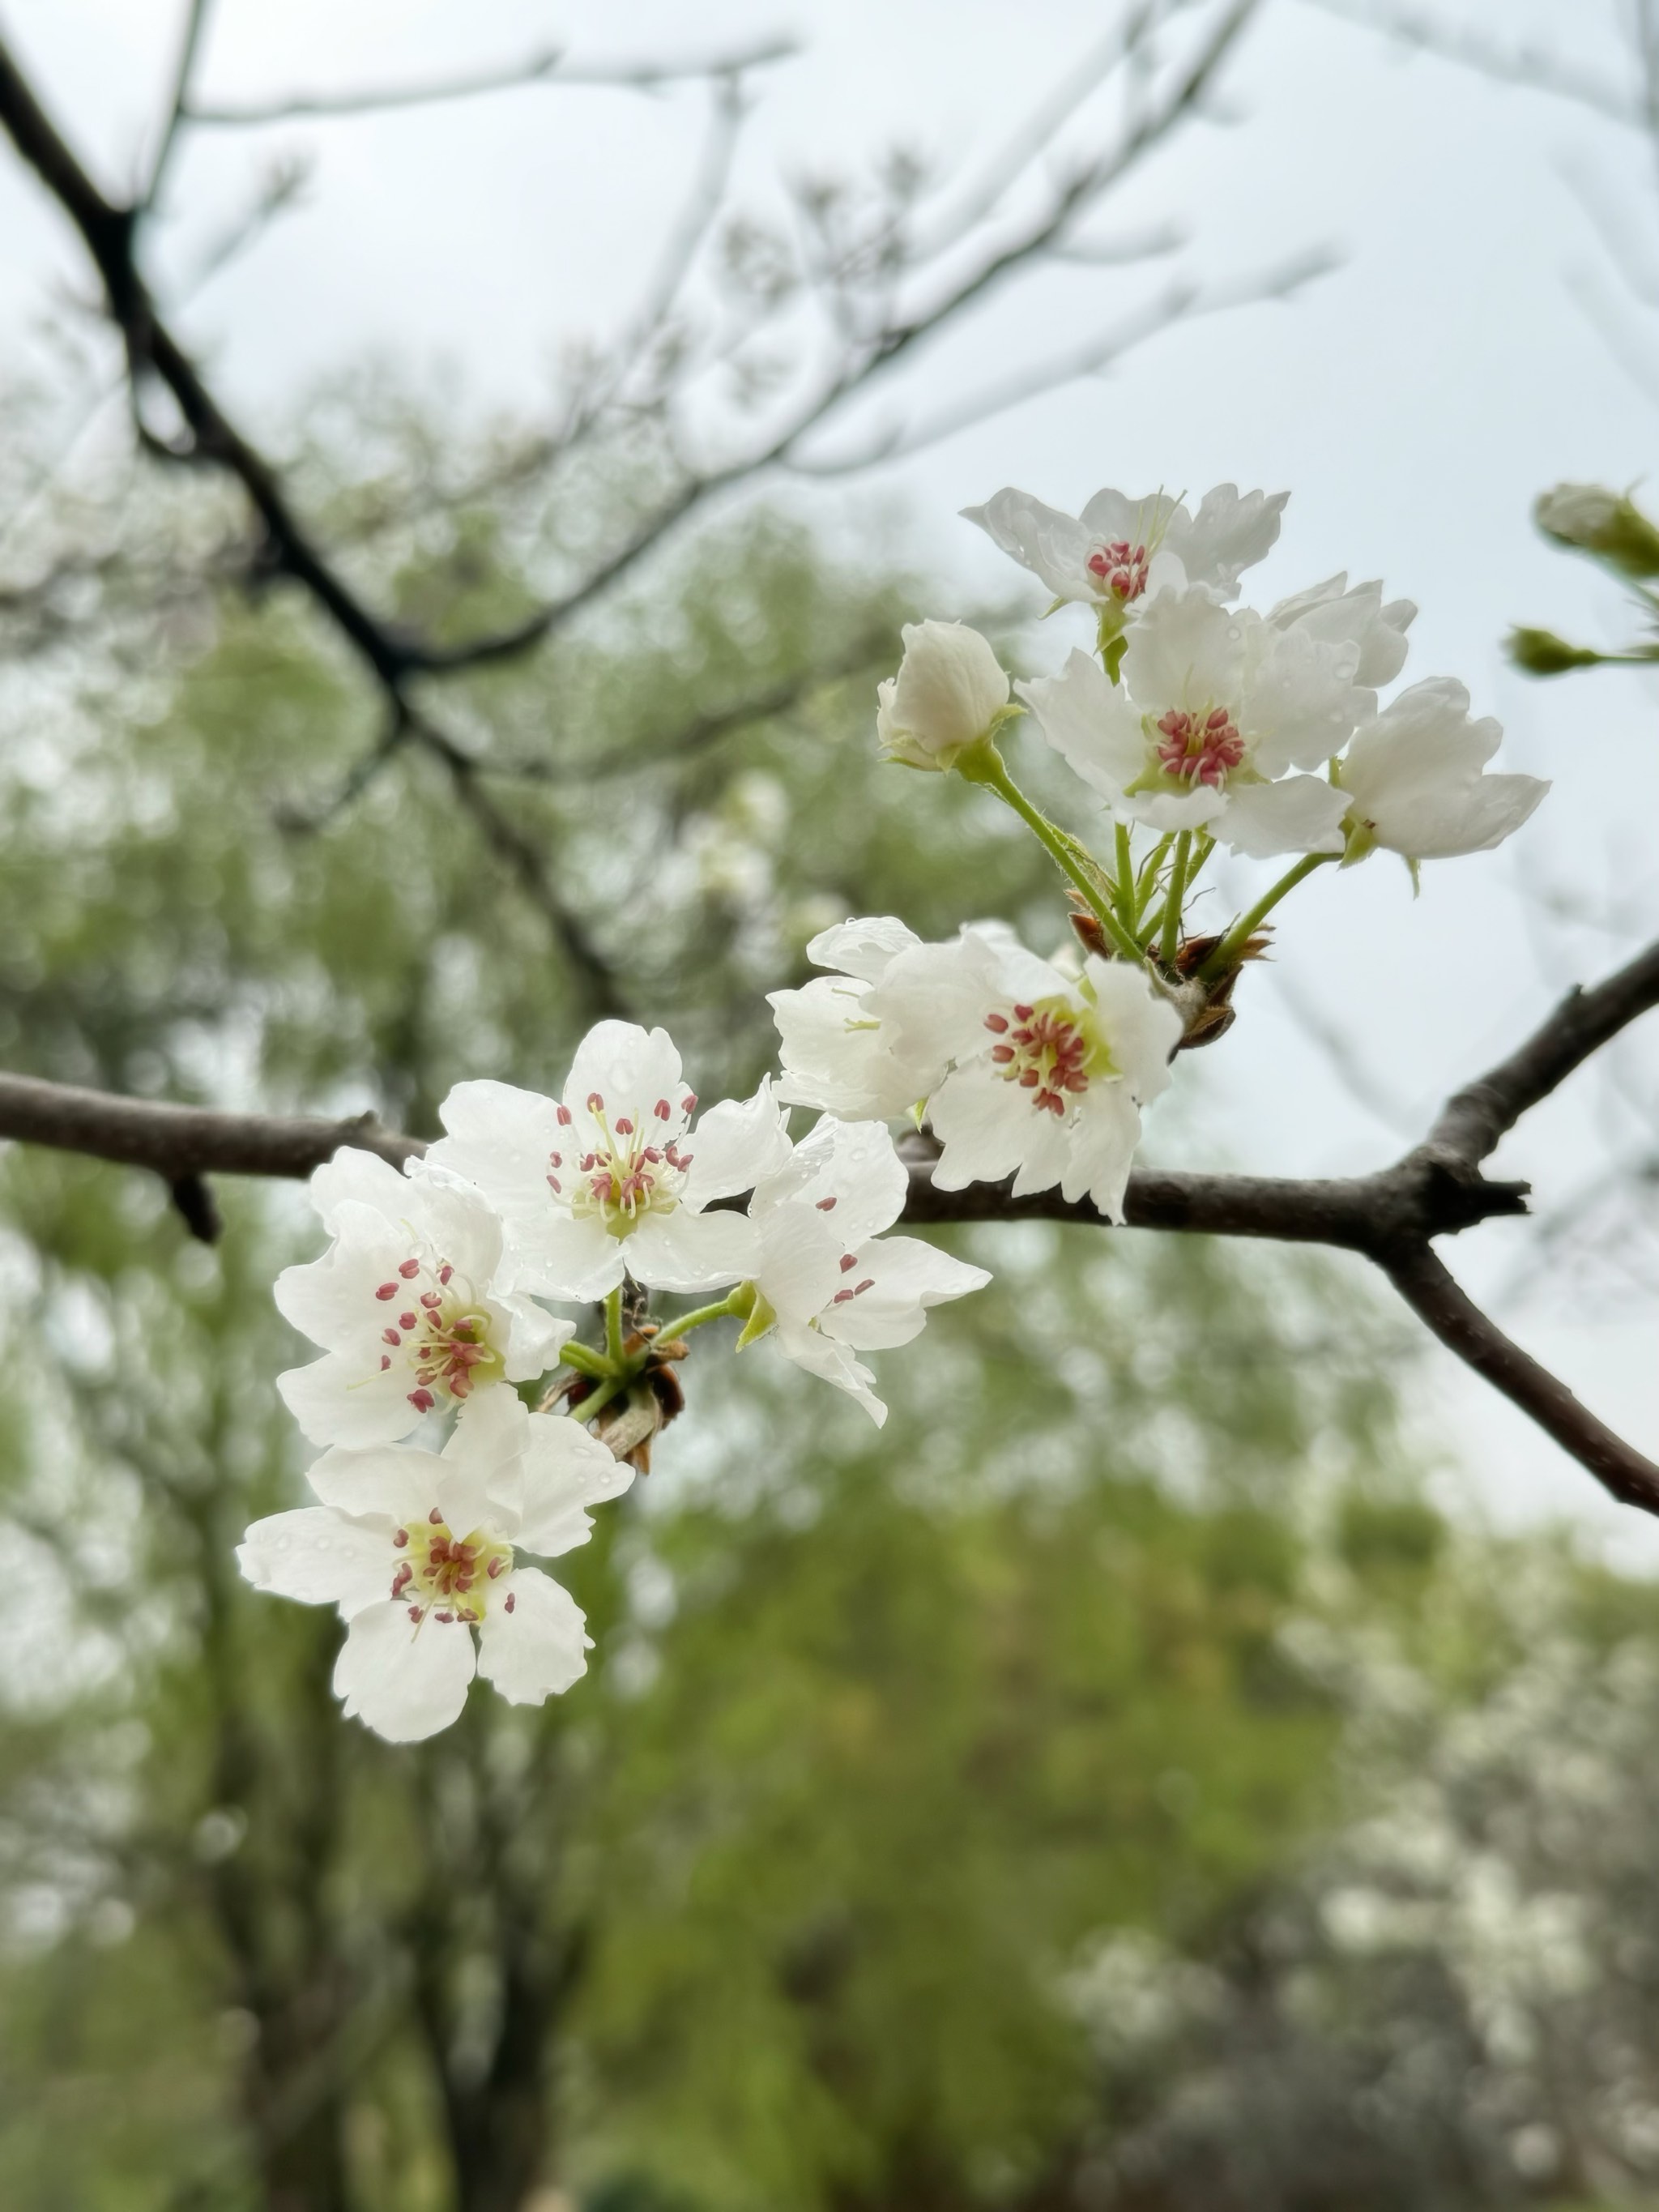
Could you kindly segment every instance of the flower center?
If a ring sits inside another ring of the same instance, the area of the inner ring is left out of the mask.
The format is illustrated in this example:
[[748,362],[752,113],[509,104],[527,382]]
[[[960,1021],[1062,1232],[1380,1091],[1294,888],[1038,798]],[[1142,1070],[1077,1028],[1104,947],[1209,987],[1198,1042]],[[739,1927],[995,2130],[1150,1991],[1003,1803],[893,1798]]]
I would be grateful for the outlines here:
[[[665,1097],[656,1102],[648,1116],[622,1114],[610,1119],[603,1097],[597,1091],[586,1101],[592,1129],[589,1148],[580,1154],[550,1152],[547,1176],[549,1188],[578,1215],[599,1214],[611,1234],[624,1237],[647,1213],[672,1212],[693,1155],[679,1150],[675,1109]],[[690,1096],[681,1102],[681,1115],[691,1112],[696,1098]],[[568,1109],[561,1108],[561,1121],[568,1126]]]
[[382,1332],[381,1372],[399,1363],[413,1370],[414,1387],[407,1394],[409,1401],[422,1413],[431,1411],[441,1397],[463,1401],[479,1383],[497,1380],[504,1371],[504,1358],[491,1339],[491,1316],[473,1296],[471,1285],[445,1261],[431,1266],[414,1256],[399,1265],[396,1278],[377,1286],[375,1301],[391,1310]]
[[1091,1077],[1110,1072],[1109,1055],[1097,1037],[1092,1035],[1079,1009],[1058,999],[1036,1005],[1014,1004],[1006,1013],[996,1010],[985,1017],[985,1026],[999,1040],[991,1047],[990,1058],[1004,1079],[1030,1093],[1033,1107],[1060,1116],[1089,1087]]
[[1172,708],[1158,720],[1155,727],[1161,735],[1154,749],[1160,766],[1167,775],[1192,783],[1201,783],[1218,788],[1224,786],[1229,773],[1238,767],[1244,757],[1244,741],[1227,708],[1218,706],[1208,711],[1189,712]]
[[1087,558],[1086,568],[1096,579],[1102,592],[1123,606],[1139,599],[1146,592],[1149,571],[1149,550],[1144,544],[1132,545],[1127,541],[1115,541],[1101,545]]
[[[407,1601],[410,1620],[418,1626],[429,1616],[440,1623],[475,1623],[483,1619],[492,1584],[514,1564],[513,1548],[482,1528],[458,1539],[443,1522],[440,1510],[434,1507],[426,1522],[397,1529],[392,1540],[400,1555],[392,1583],[391,1596]],[[511,1611],[514,1601],[509,1591],[505,1607]]]

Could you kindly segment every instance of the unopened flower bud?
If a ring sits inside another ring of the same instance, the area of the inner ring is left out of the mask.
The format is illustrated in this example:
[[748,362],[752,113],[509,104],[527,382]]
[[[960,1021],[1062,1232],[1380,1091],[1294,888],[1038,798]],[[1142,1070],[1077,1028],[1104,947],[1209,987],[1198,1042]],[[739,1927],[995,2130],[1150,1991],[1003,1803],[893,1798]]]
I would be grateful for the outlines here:
[[930,620],[903,628],[904,653],[898,674],[878,686],[878,736],[885,757],[911,767],[933,770],[949,770],[961,752],[992,733],[1010,712],[1010,681],[991,646],[979,633],[962,624]]
[[1505,643],[1509,657],[1518,668],[1536,676],[1553,676],[1576,668],[1599,665],[1606,657],[1595,649],[1573,645],[1548,630],[1529,627],[1513,628]]
[[1589,553],[1628,577],[1641,580],[1659,575],[1659,532],[1629,497],[1592,485],[1562,484],[1540,495],[1534,506],[1534,520],[1543,533],[1565,545]]

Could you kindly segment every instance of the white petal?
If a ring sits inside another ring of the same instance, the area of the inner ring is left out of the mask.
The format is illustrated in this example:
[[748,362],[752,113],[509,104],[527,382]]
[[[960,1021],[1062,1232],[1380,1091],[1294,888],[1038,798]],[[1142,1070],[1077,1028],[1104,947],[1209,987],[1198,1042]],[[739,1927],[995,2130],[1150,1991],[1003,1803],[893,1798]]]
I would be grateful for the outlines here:
[[335,1212],[337,1243],[318,1260],[283,1269],[276,1279],[273,1300],[285,1319],[316,1343],[337,1350],[376,1336],[385,1322],[384,1310],[374,1294],[380,1283],[395,1276],[398,1264],[409,1256],[409,1244],[378,1212],[347,1200]]
[[981,1050],[987,1041],[983,1025],[988,1011],[1028,988],[1041,996],[1043,987],[1011,972],[1011,964],[1031,959],[1006,935],[995,935],[978,924],[963,928],[955,939],[919,945],[894,961],[882,981],[871,991],[866,1006],[892,1039],[892,1056],[907,1079],[908,1103],[925,1097],[941,1081],[951,1060]]
[[1033,1108],[1026,1091],[1006,1081],[983,1060],[962,1066],[951,1073],[929,1103],[928,1119],[944,1149],[932,1176],[939,1189],[957,1189],[977,1181],[997,1182],[1015,1172],[1036,1139],[1038,1122],[1052,1118]]
[[873,1373],[855,1358],[849,1348],[830,1340],[817,1329],[793,1325],[780,1327],[769,1340],[795,1364],[828,1382],[855,1399],[879,1428],[887,1418],[887,1406],[872,1394]]
[[328,1231],[334,1232],[338,1209],[344,1203],[364,1205],[390,1219],[397,1218],[406,1200],[406,1181],[403,1173],[376,1154],[349,1146],[342,1147],[313,1173],[308,1184],[309,1199]]
[[519,1279],[523,1287],[546,1297],[579,1304],[589,1303],[602,1297],[623,1279],[624,1262],[620,1242],[611,1234],[598,1212],[580,1217],[549,1205],[532,1231],[514,1240]]
[[855,919],[831,927],[811,939],[805,948],[808,957],[818,967],[833,969],[869,982],[878,981],[892,958],[921,942],[920,939],[896,917],[880,916]]
[[1085,782],[1107,799],[1115,803],[1146,768],[1149,750],[1139,717],[1120,687],[1113,684],[1097,659],[1079,650],[1073,650],[1060,677],[1036,680],[1017,686],[1020,697],[1029,704],[1049,744]]
[[1143,1105],[1161,1094],[1171,1081],[1170,1061],[1182,1034],[1182,1019],[1170,1002],[1154,987],[1145,972],[1122,962],[1101,960],[1091,954],[1085,963],[1085,983],[1124,1087],[1132,1099]]
[[1485,776],[1481,771],[1501,742],[1501,729],[1494,720],[1471,720],[1465,687],[1450,680],[1433,679],[1409,688],[1355,740],[1341,766],[1343,783],[1354,816],[1371,827],[1378,842],[1415,859],[1446,857],[1492,848],[1528,817],[1549,787],[1527,776]]
[[323,1506],[283,1512],[255,1522],[235,1553],[241,1573],[255,1587],[306,1603],[336,1603],[345,1618],[386,1597],[396,1565],[389,1526],[353,1520]]
[[454,1533],[461,1535],[488,1522],[509,1535],[515,1526],[525,1489],[525,1466],[533,1419],[514,1389],[499,1387],[473,1394],[463,1403],[436,1467],[437,1499],[444,1520]]
[[1049,507],[1026,493],[1005,487],[982,507],[963,509],[963,516],[985,530],[1000,549],[1037,575],[1059,599],[1091,601],[1096,595],[1086,562],[1094,543],[1093,534],[1083,522]]
[[406,1204],[396,1218],[441,1262],[449,1264],[482,1293],[489,1290],[500,1267],[503,1246],[503,1226],[500,1217],[481,1190],[421,1162],[402,1182]]
[[824,1120],[795,1148],[786,1164],[757,1188],[753,1210],[757,1219],[785,1201],[822,1213],[840,1249],[852,1248],[890,1226],[902,1211],[908,1194],[908,1177],[884,1122]]
[[558,1354],[575,1333],[574,1322],[548,1314],[544,1309],[526,1297],[501,1297],[489,1303],[507,1321],[505,1377],[510,1382],[536,1380],[556,1364]]
[[693,1164],[682,1193],[685,1202],[697,1210],[716,1199],[752,1189],[760,1180],[785,1164],[790,1157],[787,1117],[773,1097],[769,1079],[763,1078],[756,1093],[747,1102],[720,1101],[700,1118],[690,1139]]
[[1170,495],[1161,492],[1135,500],[1109,487],[1095,493],[1084,507],[1079,518],[1092,538],[1107,544],[1123,543],[1151,548],[1164,538],[1172,516],[1178,511],[1179,502]]
[[867,1006],[871,986],[843,976],[815,978],[801,989],[769,994],[778,1031],[782,1073],[774,1090],[778,1099],[856,1117],[884,1117],[902,1112],[922,1094],[896,1054],[896,1034],[891,1023],[884,1025]]
[[1418,612],[1414,603],[1403,599],[1382,605],[1381,583],[1374,580],[1347,587],[1346,572],[1339,574],[1277,604],[1269,613],[1268,623],[1282,629],[1297,624],[1323,641],[1352,641],[1359,653],[1352,679],[1357,684],[1373,689],[1391,682],[1403,665],[1408,650],[1405,634]]
[[356,1717],[390,1741],[410,1742],[425,1739],[453,1723],[461,1712],[477,1662],[471,1632],[460,1623],[441,1624],[428,1615],[417,1630],[402,1601],[388,1601],[362,1612],[353,1619],[334,1671],[333,1686],[348,1717]]
[[606,1020],[592,1027],[578,1047],[562,1095],[572,1109],[585,1108],[587,1098],[595,1093],[603,1098],[608,1116],[648,1115],[659,1097],[681,1112],[685,1092],[679,1054],[667,1032],[660,1028],[649,1030],[625,1021]]
[[823,1311],[818,1325],[824,1334],[860,1350],[875,1350],[900,1346],[911,1340],[924,1327],[927,1309],[981,1288],[991,1280],[988,1272],[957,1260],[921,1239],[896,1236],[874,1239],[859,1250],[856,1267],[844,1273],[844,1286],[854,1288],[854,1296]]
[[1237,588],[1243,569],[1264,559],[1279,535],[1280,516],[1289,494],[1267,495],[1259,490],[1241,495],[1234,484],[1223,484],[1206,493],[1194,516],[1189,517],[1183,507],[1171,517],[1164,543],[1182,562],[1190,582],[1229,598]]
[[751,1275],[759,1258],[758,1237],[753,1224],[742,1214],[725,1211],[700,1214],[681,1206],[672,1212],[648,1212],[619,1249],[635,1280],[641,1285],[665,1291],[688,1293],[728,1285]]
[[1168,709],[1192,711],[1235,704],[1239,697],[1245,665],[1246,632],[1243,617],[1219,606],[1205,591],[1161,591],[1131,630],[1120,674],[1138,709],[1156,718]]
[[428,1150],[427,1164],[467,1179],[483,1191],[512,1231],[538,1223],[551,1197],[546,1182],[550,1153],[562,1150],[558,1103],[544,1096],[495,1080],[477,1080],[455,1085],[438,1110],[447,1134]]
[[1302,625],[1282,632],[1242,611],[1237,619],[1247,626],[1249,666],[1237,703],[1237,720],[1247,746],[1250,764],[1266,777],[1277,778],[1286,768],[1313,769],[1341,750],[1358,725],[1369,720],[1376,709],[1375,696],[1353,684],[1359,648],[1350,640],[1325,643]]
[[334,1449],[327,1452],[308,1470],[307,1479],[314,1493],[327,1505],[351,1516],[381,1516],[392,1525],[425,1518],[434,1503],[441,1462],[437,1455],[411,1445],[390,1445],[373,1449]]
[[623,1495],[633,1480],[634,1468],[618,1461],[584,1424],[567,1416],[532,1415],[530,1443],[525,1459],[525,1481],[516,1541],[522,1549],[554,1557],[586,1540],[592,1525],[585,1508]]
[[1103,1216],[1119,1224],[1123,1220],[1123,1196],[1140,1127],[1139,1114],[1122,1085],[1107,1085],[1091,1089],[1073,1125],[1070,1158],[1060,1182],[1063,1197],[1075,1202],[1086,1194]]
[[410,1434],[423,1417],[408,1401],[414,1379],[406,1360],[382,1372],[374,1354],[364,1359],[331,1352],[305,1366],[286,1371],[276,1377],[278,1390],[309,1443],[362,1448],[392,1443]]
[[1227,802],[1224,793],[1200,785],[1185,795],[1163,790],[1135,794],[1122,800],[1119,811],[1129,819],[1141,823],[1160,835],[1169,832],[1199,829],[1215,820],[1224,810]]
[[763,1297],[781,1321],[803,1324],[825,1308],[842,1282],[842,1240],[813,1206],[787,1200],[757,1216],[761,1252],[753,1279]]
[[1340,824],[1348,805],[1346,794],[1320,777],[1293,774],[1273,783],[1239,786],[1229,791],[1226,811],[1217,824],[1215,834],[1235,852],[1249,858],[1266,859],[1289,854],[1341,853],[1344,842]]
[[479,1632],[478,1671],[509,1703],[538,1704],[566,1690],[586,1671],[586,1650],[591,1647],[581,1611],[562,1587],[537,1569],[515,1567],[492,1589],[489,1609]]

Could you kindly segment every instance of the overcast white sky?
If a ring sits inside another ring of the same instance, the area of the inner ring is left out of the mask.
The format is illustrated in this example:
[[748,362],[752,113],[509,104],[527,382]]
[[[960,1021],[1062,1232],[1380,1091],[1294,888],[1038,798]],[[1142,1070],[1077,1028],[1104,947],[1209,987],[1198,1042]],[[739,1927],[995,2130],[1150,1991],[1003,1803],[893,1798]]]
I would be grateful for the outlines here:
[[[1011,480],[1072,507],[1101,483],[1291,487],[1285,535],[1261,588],[1271,598],[1345,567],[1421,603],[1408,675],[1457,674],[1508,728],[1508,764],[1557,780],[1548,806],[1501,854],[1427,869],[1419,901],[1390,863],[1316,878],[1287,911],[1278,972],[1249,979],[1246,1018],[1212,1060],[1213,1140],[1241,1164],[1305,1173],[1367,1166],[1401,1146],[1386,1101],[1415,1115],[1514,1041],[1568,981],[1598,974],[1659,926],[1652,805],[1659,787],[1659,693],[1623,672],[1532,686],[1504,668],[1498,641],[1517,617],[1610,640],[1620,629],[1619,594],[1538,543],[1527,521],[1534,493],[1563,476],[1631,483],[1646,471],[1659,422],[1659,334],[1632,325],[1622,362],[1583,297],[1623,297],[1579,196],[1590,189],[1620,207],[1659,267],[1659,196],[1642,149],[1587,112],[1390,50],[1297,0],[1272,0],[1224,81],[1228,123],[1185,137],[1126,197],[1108,228],[1177,216],[1193,230],[1192,265],[1216,277],[1331,240],[1344,264],[1292,306],[1259,307],[1158,339],[1116,370],[945,441],[892,476],[941,563],[937,613],[1008,577],[954,511]],[[550,87],[408,114],[191,138],[175,167],[163,276],[242,205],[260,161],[278,148],[308,149],[318,165],[309,204],[198,298],[184,321],[233,403],[272,435],[311,378],[373,351],[417,371],[452,368],[478,397],[533,406],[560,344],[616,324],[669,222],[699,145],[700,98]],[[529,0],[218,0],[202,80],[211,97],[265,96],[487,65],[556,40],[582,56],[684,54],[783,30],[801,37],[802,57],[768,74],[744,176],[757,196],[780,164],[849,168],[897,143],[955,167],[995,138],[1097,36],[1102,11],[1030,0],[704,0],[702,8]],[[1659,1449],[1659,1292],[1616,1271],[1552,1285],[1522,1225],[1495,1224],[1449,1254],[1473,1290],[1503,1295],[1504,1317],[1608,1418]],[[0,12],[80,149],[113,191],[139,174],[177,34],[181,0],[0,0]],[[1571,1512],[1633,1559],[1659,1551],[1526,1424],[1436,1352],[1431,1401],[1494,1513]],[[930,398],[1083,337],[1121,312],[1125,279],[1103,270],[1045,277],[1000,301],[921,367]],[[1553,1200],[1596,1179],[1609,1139],[1642,1133],[1659,1078],[1653,1040],[1620,1048],[1636,1104],[1588,1081],[1534,1117],[1499,1159]],[[12,161],[0,157],[0,368],[38,346],[43,312],[88,272],[58,215]],[[1575,58],[1620,73],[1613,0],[1583,0],[1570,14]],[[1349,1041],[1359,1096],[1289,1005],[1291,993]],[[1466,12],[1547,38],[1564,13],[1541,0]],[[1592,919],[1572,925],[1540,911],[1558,894],[1577,898]]]

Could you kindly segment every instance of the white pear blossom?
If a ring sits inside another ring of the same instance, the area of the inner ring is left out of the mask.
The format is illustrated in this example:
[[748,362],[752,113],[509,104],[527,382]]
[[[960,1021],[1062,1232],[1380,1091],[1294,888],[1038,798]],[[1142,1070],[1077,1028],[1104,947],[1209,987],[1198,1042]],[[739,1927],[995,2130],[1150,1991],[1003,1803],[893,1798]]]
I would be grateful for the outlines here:
[[1268,611],[1267,623],[1280,629],[1298,629],[1327,643],[1353,642],[1359,653],[1352,679],[1356,684],[1375,690],[1391,682],[1402,668],[1409,649],[1406,634],[1419,611],[1415,603],[1406,599],[1383,603],[1381,582],[1376,580],[1349,586],[1343,571],[1322,583],[1279,602]]
[[853,1395],[880,1425],[887,1409],[871,1388],[874,1376],[854,1353],[902,1346],[921,1332],[928,1308],[981,1287],[991,1279],[986,1270],[957,1261],[921,1239],[882,1234],[901,1216],[908,1192],[908,1175],[884,1124],[825,1119],[757,1185],[749,1208],[760,1232],[761,1259],[753,1280],[755,1304],[741,1341],[746,1345],[767,1335],[787,1358]]
[[306,1603],[334,1604],[349,1626],[333,1680],[346,1711],[394,1742],[421,1741],[458,1718],[475,1671],[512,1703],[538,1703],[568,1688],[586,1670],[585,1618],[562,1585],[518,1557],[522,1551],[554,1558],[586,1541],[592,1523],[586,1508],[627,1489],[633,1473],[573,1418],[528,1413],[512,1391],[494,1392],[452,1435],[441,1455],[410,1444],[329,1451],[309,1474],[319,1504],[276,1514],[252,1524],[236,1555],[244,1577],[255,1586]]
[[885,757],[916,769],[947,770],[961,751],[992,732],[1009,713],[1010,681],[987,639],[963,623],[930,620],[902,628],[903,653],[898,674],[878,685],[878,736]]
[[1248,610],[1225,610],[1203,592],[1165,591],[1130,631],[1117,684],[1091,656],[1074,650],[1060,676],[1018,686],[1052,745],[1122,818],[1161,832],[1202,829],[1246,856],[1341,851],[1343,800],[1323,778],[1286,771],[1311,769],[1340,750],[1358,725],[1375,714],[1375,693],[1354,681],[1363,648],[1354,635],[1323,639],[1302,618],[1281,627]]
[[1407,689],[1357,738],[1337,769],[1346,813],[1347,858],[1356,861],[1377,846],[1391,849],[1414,861],[1491,850],[1527,821],[1550,787],[1547,781],[1526,775],[1483,773],[1501,741],[1501,726],[1494,718],[1470,719],[1468,691],[1454,679],[1431,679]]
[[[1059,1186],[1068,1201],[1087,1196],[1106,1218],[1121,1221],[1123,1194],[1140,1127],[1139,1109],[1168,1087],[1170,1061],[1182,1032],[1180,1016],[1141,968],[1088,957],[1076,979],[1019,946],[1006,950],[988,987],[976,958],[963,961],[977,1000],[975,1027],[951,1037],[953,1069],[927,1102],[927,1118],[943,1148],[933,1180],[943,1190],[1012,1176],[1016,1197]],[[899,1007],[896,1018],[920,1025],[926,1009]]]
[[938,994],[942,1012],[976,988],[969,971],[975,963],[990,972],[994,956],[982,948],[996,933],[986,925],[969,925],[949,944],[927,944],[895,917],[865,917],[835,926],[811,939],[805,951],[816,963],[838,972],[814,979],[803,988],[769,994],[780,1036],[781,1073],[775,1093],[781,1101],[817,1108],[848,1120],[884,1120],[912,1111],[943,1079],[950,1060],[937,1042],[940,1024],[930,1021],[923,1033],[908,1036],[890,1011],[896,999],[915,1006]]
[[1243,570],[1264,558],[1276,540],[1288,494],[1240,493],[1228,483],[1207,492],[1194,514],[1182,501],[1162,493],[1135,500],[1111,489],[1097,492],[1076,518],[1048,507],[1025,492],[1006,487],[983,506],[963,510],[964,517],[984,529],[1001,550],[1038,576],[1060,601],[1081,601],[1121,622],[1166,586],[1196,588],[1222,601],[1236,595]]
[[325,1349],[323,1358],[280,1376],[277,1387],[311,1443],[360,1446],[390,1443],[408,1434],[428,1412],[461,1409],[492,1386],[535,1379],[552,1365],[574,1327],[501,1288],[503,1225],[481,1194],[415,1165],[408,1175],[365,1151],[346,1146],[312,1176],[309,1195],[333,1242],[323,1258],[284,1270],[275,1285],[276,1302],[287,1320]]
[[577,1050],[562,1098],[555,1099],[490,1079],[456,1085],[439,1110],[447,1134],[427,1155],[429,1163],[476,1184],[503,1218],[510,1287],[573,1301],[598,1299],[620,1283],[626,1270],[641,1285],[687,1293],[733,1283],[751,1273],[757,1250],[755,1230],[741,1213],[703,1211],[713,1201],[750,1188],[762,1165],[754,1150],[767,1125],[769,1098],[717,1104],[689,1132],[696,1097],[685,1088],[679,1056],[666,1032],[608,1020],[592,1029]]

